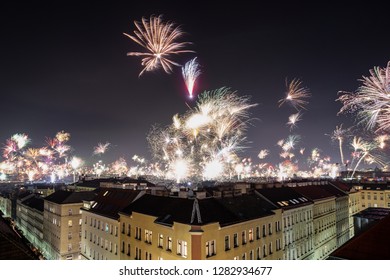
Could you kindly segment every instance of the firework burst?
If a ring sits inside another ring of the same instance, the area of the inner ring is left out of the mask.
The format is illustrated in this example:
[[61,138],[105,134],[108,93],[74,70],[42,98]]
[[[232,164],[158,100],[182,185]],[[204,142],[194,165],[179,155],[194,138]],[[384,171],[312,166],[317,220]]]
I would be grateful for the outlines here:
[[285,98],[279,100],[279,107],[283,105],[283,104],[287,102],[291,104],[295,109],[299,110],[299,108],[303,109],[307,109],[305,107],[308,103],[309,102],[305,100],[311,96],[311,95],[308,89],[302,86],[302,82],[298,79],[293,79],[289,84],[286,78],[286,85],[287,89]]
[[334,141],[338,141],[339,145],[340,156],[341,160],[341,164],[345,164],[343,151],[343,147],[342,147],[344,139],[348,134],[349,130],[347,129],[343,129],[341,124],[340,126],[336,126],[336,128],[331,135],[331,139]]
[[98,143],[98,145],[94,147],[94,151],[93,154],[96,155],[100,155],[105,153],[108,149],[110,145],[110,143],[106,142],[107,143],[102,144],[104,143]]
[[201,73],[198,62],[196,60],[197,58],[195,57],[184,65],[182,68],[182,73],[189,95],[190,98],[194,97],[193,96],[193,91],[195,83],[196,80]]
[[269,150],[265,149],[262,149],[258,154],[258,158],[261,159],[262,159],[266,158],[269,154]]
[[[233,164],[234,158],[237,158],[237,153],[243,149],[246,138],[244,135],[247,127],[250,121],[249,113],[249,109],[258,104],[249,104],[249,97],[240,97],[228,88],[222,88],[217,90],[204,92],[200,94],[195,108],[191,109],[181,117],[175,114],[172,124],[165,128],[154,127],[148,136],[148,140],[154,157],[157,161],[164,161],[159,165],[166,166],[167,172],[171,177],[175,177],[177,181],[181,181],[187,178],[192,178],[199,181],[203,178],[210,178],[229,176],[227,170],[234,168]],[[184,169],[178,169],[181,165],[182,164]]]
[[375,136],[375,141],[376,141],[380,149],[384,149],[386,146],[386,142],[390,139],[389,135],[385,134],[381,134],[383,135],[380,135],[376,137]]
[[289,121],[288,119],[287,125],[290,126],[290,130],[291,130],[296,127],[297,127],[296,123],[302,120],[302,113],[300,111],[297,113],[293,114],[289,116]]
[[339,94],[343,94],[335,101],[340,101],[343,105],[338,114],[347,112],[352,113],[356,113],[357,120],[359,124],[365,124],[366,128],[370,130],[374,130],[375,132],[384,131],[388,131],[390,128],[390,60],[385,68],[375,67],[369,71],[371,76],[367,77],[363,76],[359,81],[363,83],[357,90],[356,92],[350,92],[340,91]]
[[173,72],[173,66],[181,66],[178,63],[170,59],[170,56],[193,51],[185,49],[189,42],[178,42],[178,40],[183,34],[180,28],[171,22],[163,22],[161,14],[159,17],[151,16],[149,20],[143,17],[141,22],[133,21],[137,29],[134,32],[135,36],[124,33],[123,34],[147,50],[147,52],[128,52],[127,56],[143,56],[141,64],[144,68],[139,75],[140,76],[145,72],[152,71],[159,68],[161,66],[167,74]]

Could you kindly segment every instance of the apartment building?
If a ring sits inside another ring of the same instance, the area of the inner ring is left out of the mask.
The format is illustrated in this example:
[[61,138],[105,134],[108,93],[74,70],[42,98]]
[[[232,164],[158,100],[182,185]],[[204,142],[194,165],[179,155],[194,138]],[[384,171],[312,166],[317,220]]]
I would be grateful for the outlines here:
[[332,251],[333,252],[337,247],[336,213],[336,196],[317,185],[307,185],[303,186],[294,187],[295,190],[314,202],[313,209],[314,240],[314,259],[317,260],[326,259]]
[[361,196],[360,195],[361,206],[361,210],[372,207],[390,208],[390,187],[387,183],[371,182],[373,183],[359,184],[355,185],[359,189]]
[[96,196],[93,201],[84,201],[82,209],[82,228],[81,251],[82,259],[107,260],[119,260],[121,256],[119,251],[120,239],[119,230],[123,234],[131,231],[130,227],[126,227],[125,223],[120,222],[118,212],[143,195],[145,191],[126,189],[121,189],[109,187],[107,188],[100,188]]
[[348,206],[349,228],[349,239],[350,239],[355,235],[354,222],[354,215],[360,212],[361,210],[361,203],[360,201],[361,195],[359,191],[356,187],[351,184],[348,184],[344,182],[338,181],[333,181],[331,184],[335,186],[339,189],[343,191],[348,194]]
[[350,239],[350,227],[349,222],[350,224],[349,207],[349,197],[347,193],[338,188],[332,183],[325,184],[320,184],[319,187],[326,191],[335,196],[336,210],[336,229],[337,247],[340,247]]
[[244,195],[236,197],[224,197],[218,198],[212,197],[199,199],[195,198],[163,197],[146,194],[119,212],[120,220],[126,230],[121,232],[120,241],[121,259],[140,260],[217,260],[225,259],[238,260],[283,259],[282,246],[281,211],[263,198],[253,195]]
[[11,217],[12,203],[11,198],[9,193],[2,193],[0,196],[0,211],[2,211],[4,217]]
[[313,242],[314,238],[313,225],[313,202],[298,192],[297,192],[291,187],[280,187],[278,188],[272,188],[258,189],[256,192],[261,196],[270,201],[277,208],[281,209],[282,215],[281,226],[283,234],[283,259],[288,260],[309,260],[314,258],[314,246]]
[[81,243],[82,211],[81,209],[84,201],[92,201],[96,195],[94,192],[75,192],[60,190],[44,198],[44,210],[43,227],[45,247],[43,252],[44,258],[51,260],[64,260],[81,259]]
[[44,207],[44,202],[42,198],[34,195],[29,198],[22,201],[18,200],[17,203],[17,209],[16,216],[17,214],[16,224],[28,241],[37,249],[41,252],[45,251],[44,250],[43,225]]

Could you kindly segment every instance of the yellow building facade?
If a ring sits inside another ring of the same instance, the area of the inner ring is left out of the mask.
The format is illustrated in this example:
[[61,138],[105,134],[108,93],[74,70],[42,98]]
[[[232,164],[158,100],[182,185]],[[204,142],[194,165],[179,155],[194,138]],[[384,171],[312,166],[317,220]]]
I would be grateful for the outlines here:
[[360,209],[363,210],[367,208],[372,207],[390,208],[390,189],[386,186],[388,185],[371,183],[371,184],[357,186],[358,189],[360,193]]
[[[226,200],[213,198],[194,199],[150,196],[145,195],[119,214],[122,227],[131,231],[121,232],[120,240],[121,244],[121,259],[152,260],[216,260],[229,259],[233,260],[278,259],[283,259],[281,220],[281,209],[275,209],[264,213],[259,203],[258,207],[259,211],[250,219],[240,219],[228,209]],[[228,203],[233,203],[237,199],[235,207],[244,207],[243,201],[249,202],[253,211],[258,198],[242,196],[238,198],[230,198]],[[146,205],[162,205],[161,209],[151,210]]]
[[44,249],[43,254],[46,259],[53,260],[64,260],[81,259],[81,248],[82,212],[83,200],[91,199],[93,197],[93,193],[89,192],[78,192],[58,191],[44,198],[44,210],[43,227],[45,248]]

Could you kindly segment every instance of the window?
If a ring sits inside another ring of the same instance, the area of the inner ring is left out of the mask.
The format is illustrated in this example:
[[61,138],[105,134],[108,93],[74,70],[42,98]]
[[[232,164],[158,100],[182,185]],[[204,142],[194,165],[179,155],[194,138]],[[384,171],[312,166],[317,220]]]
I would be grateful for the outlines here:
[[68,251],[71,251],[72,249],[72,244],[70,242],[68,245]]
[[159,248],[163,248],[163,235],[161,234],[159,234],[158,242],[158,246]]
[[261,259],[260,248],[261,247],[257,247],[256,252],[256,259],[259,260]]
[[208,257],[212,256],[216,254],[216,242],[215,240],[211,240],[211,241],[206,242],[206,257]]
[[267,255],[266,249],[266,245],[263,245],[263,257],[265,258]]
[[135,257],[136,260],[141,260],[141,249],[137,247],[135,249],[136,256]]
[[253,229],[251,229],[253,228],[249,229],[248,234],[249,238],[249,242],[253,242],[254,238],[253,233]]
[[167,237],[167,251],[172,251],[172,237]]
[[258,225],[256,228],[256,238],[257,240],[260,239],[260,228]]
[[82,225],[82,219],[80,217],[79,221],[79,225]]
[[272,223],[269,223],[268,226],[268,234],[271,235],[272,235]]
[[124,234],[125,234],[125,222],[123,222],[122,225],[122,229],[121,233]]
[[126,242],[122,241],[121,252],[124,253],[125,251],[125,243]]
[[242,258],[242,260],[246,260],[246,253],[243,253]]
[[272,254],[273,253],[272,246],[272,241],[269,245],[269,254]]
[[281,249],[281,239],[277,239],[276,242],[276,251],[282,250]]
[[243,245],[246,244],[246,231],[242,231],[242,243]]
[[72,239],[72,232],[69,232],[68,235],[68,240]]
[[230,249],[230,237],[231,236],[227,235],[225,237],[225,251],[231,250]]
[[145,242],[149,244],[152,244],[152,231],[148,230],[145,230]]
[[141,228],[140,227],[136,227],[135,232],[135,239],[140,240],[141,240]]
[[234,247],[238,247],[238,235],[236,232],[234,235]]
[[72,220],[68,220],[68,226],[71,227],[72,227],[73,223]]
[[280,223],[280,221],[276,221],[275,224],[275,231],[278,232],[281,230]]
[[177,243],[177,254],[180,255],[185,258],[187,257],[187,242],[182,240],[178,240]]
[[71,216],[73,214],[72,209],[69,209],[68,211],[68,215]]
[[263,225],[262,227],[262,231],[263,237],[266,237],[266,225]]
[[254,252],[252,249],[249,254],[249,259],[252,260],[254,259]]
[[108,232],[109,230],[109,225],[107,222],[105,225],[105,231]]
[[131,255],[130,251],[131,252],[130,242],[129,244],[128,242],[127,247],[127,256],[130,256]]
[[131,236],[131,225],[129,222],[128,226],[127,235],[130,236]]

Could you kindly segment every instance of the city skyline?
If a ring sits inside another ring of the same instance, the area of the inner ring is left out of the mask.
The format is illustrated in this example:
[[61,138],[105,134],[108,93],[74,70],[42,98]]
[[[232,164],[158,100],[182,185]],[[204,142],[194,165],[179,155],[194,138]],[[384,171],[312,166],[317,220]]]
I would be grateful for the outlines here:
[[[224,87],[230,88],[241,96],[250,96],[250,102],[258,105],[250,109],[251,125],[247,130],[247,148],[241,154],[242,158],[249,157],[255,162],[260,161],[257,157],[260,150],[270,150],[269,158],[261,161],[275,164],[282,161],[277,142],[291,135],[300,135],[299,147],[305,148],[306,153],[296,160],[304,164],[312,149],[319,148],[324,156],[330,156],[333,163],[340,162],[338,144],[329,137],[336,127],[342,124],[346,128],[354,124],[353,115],[337,115],[343,104],[337,101],[339,91],[355,91],[360,85],[359,79],[369,75],[369,70],[376,66],[385,67],[389,59],[386,48],[388,39],[383,36],[386,26],[384,12],[379,7],[318,5],[268,4],[259,8],[252,3],[238,5],[226,3],[209,7],[202,1],[193,6],[175,1],[158,2],[145,5],[141,3],[96,5],[87,3],[64,6],[52,4],[5,4],[5,16],[1,19],[5,38],[2,48],[1,84],[2,100],[0,142],[2,146],[14,133],[26,133],[32,139],[31,146],[43,146],[47,137],[53,137],[61,130],[71,133],[70,144],[74,149],[73,154],[81,157],[91,164],[100,159],[108,163],[122,157],[130,160],[135,154],[151,160],[146,136],[154,124],[170,125],[175,114],[182,115],[196,106],[196,98],[189,99],[180,67],[175,67],[170,75],[159,69],[139,75],[142,68],[139,57],[125,56],[129,52],[141,49],[122,33],[132,34],[135,29],[133,22],[152,15],[162,15],[164,20],[171,21],[180,26],[184,33],[183,39],[192,43],[189,47],[196,52],[177,55],[174,59],[182,65],[197,56],[201,71],[194,88],[194,95]],[[288,104],[279,107],[278,101],[286,95],[286,80],[300,79],[311,95],[297,127],[291,130],[287,123],[296,110]],[[107,153],[98,157],[92,153],[97,143],[111,143]],[[345,154],[353,152],[350,144],[344,143]]]

